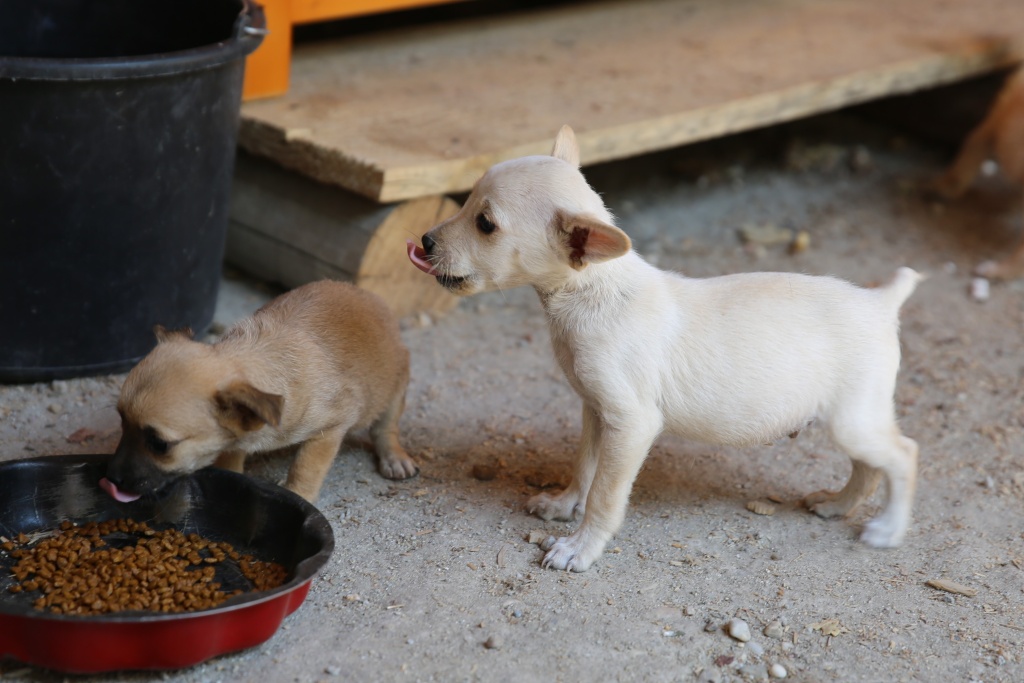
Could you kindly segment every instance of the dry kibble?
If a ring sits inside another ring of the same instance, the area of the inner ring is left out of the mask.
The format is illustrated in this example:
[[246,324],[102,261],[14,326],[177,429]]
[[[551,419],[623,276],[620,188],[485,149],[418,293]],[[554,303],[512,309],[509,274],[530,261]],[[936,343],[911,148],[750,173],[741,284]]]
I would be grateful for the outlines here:
[[[283,566],[237,553],[229,544],[210,541],[195,534],[186,535],[174,529],[158,531],[129,518],[76,526],[67,521],[61,524],[60,531],[32,543],[27,535],[20,533],[11,548],[3,548],[17,561],[10,571],[19,582],[7,589],[13,593],[39,591],[43,594],[32,602],[35,608],[57,614],[91,615],[132,610],[143,610],[178,613],[214,607],[242,591],[225,592],[214,579],[217,565],[229,556],[256,591],[268,590],[284,584],[288,572]],[[135,537],[134,544],[112,549],[101,537],[116,533]]]

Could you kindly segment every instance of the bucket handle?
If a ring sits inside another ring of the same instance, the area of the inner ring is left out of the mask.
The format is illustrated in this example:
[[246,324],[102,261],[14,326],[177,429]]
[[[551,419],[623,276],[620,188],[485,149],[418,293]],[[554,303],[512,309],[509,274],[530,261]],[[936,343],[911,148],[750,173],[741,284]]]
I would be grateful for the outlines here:
[[252,52],[270,32],[266,25],[264,10],[262,6],[253,0],[243,0],[243,6],[235,25],[235,35],[242,39],[255,39],[253,45],[246,50],[246,54]]

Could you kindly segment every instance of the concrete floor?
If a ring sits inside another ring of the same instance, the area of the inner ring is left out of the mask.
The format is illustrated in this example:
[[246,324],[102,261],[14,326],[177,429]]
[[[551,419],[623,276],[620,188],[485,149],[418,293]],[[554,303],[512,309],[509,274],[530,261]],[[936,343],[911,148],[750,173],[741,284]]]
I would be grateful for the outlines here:
[[[337,534],[338,548],[303,605],[266,644],[179,672],[106,675],[73,680],[209,682],[220,681],[764,681],[776,664],[796,681],[1024,681],[1024,511],[1024,354],[1024,283],[993,283],[987,302],[969,296],[971,266],[1011,247],[1020,231],[1019,191],[989,179],[955,205],[923,201],[916,188],[940,169],[949,153],[915,144],[891,132],[839,115],[585,171],[643,255],[661,266],[701,277],[756,269],[840,275],[862,285],[881,281],[904,263],[932,275],[902,309],[903,363],[895,399],[902,429],[922,445],[914,524],[902,549],[871,551],[856,540],[863,523],[878,510],[879,496],[846,520],[819,520],[800,506],[802,495],[844,483],[850,468],[822,428],[755,449],[720,448],[664,436],[656,445],[636,483],[624,527],[595,566],[582,575],[542,570],[530,533],[565,535],[575,524],[542,522],[523,509],[530,494],[566,482],[579,432],[579,403],[552,358],[543,314],[531,290],[473,296],[443,319],[412,317],[402,323],[414,365],[401,437],[422,466],[420,478],[404,482],[382,480],[365,450],[347,448],[337,457],[318,503]],[[0,388],[0,459],[59,452],[110,452],[120,435],[113,409],[122,376]],[[276,290],[232,276],[225,279],[216,319],[221,328],[259,306]],[[750,225],[807,231],[811,246],[795,256],[782,245],[743,244],[737,233]],[[0,678],[51,682],[64,677],[5,661]],[[252,475],[279,481],[288,463],[259,457],[251,468]],[[975,588],[975,597],[938,592],[925,583],[940,577]],[[741,644],[722,629],[733,617],[747,622],[753,638]],[[83,426],[98,433],[89,443],[70,444],[65,437]],[[772,516],[753,514],[747,503],[776,500]]]

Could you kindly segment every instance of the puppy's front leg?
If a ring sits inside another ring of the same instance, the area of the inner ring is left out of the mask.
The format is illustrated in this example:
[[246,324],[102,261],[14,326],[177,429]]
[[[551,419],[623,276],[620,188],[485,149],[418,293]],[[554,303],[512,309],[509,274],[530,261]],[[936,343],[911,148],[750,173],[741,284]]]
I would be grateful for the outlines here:
[[322,431],[302,444],[289,471],[286,487],[312,503],[316,500],[324,479],[332,463],[340,448],[344,436],[348,429],[348,425]]
[[385,478],[399,480],[419,475],[419,469],[415,462],[405,451],[398,438],[398,424],[405,405],[405,383],[392,399],[389,406],[370,428],[370,436],[373,441],[378,462],[378,470]]
[[597,466],[598,458],[598,449],[602,426],[600,417],[585,401],[583,405],[581,438],[571,482],[567,488],[555,495],[544,493],[534,496],[529,500],[527,508],[529,512],[547,521],[552,519],[570,521],[585,513],[585,504]]
[[585,513],[579,528],[569,537],[559,538],[545,556],[541,566],[546,568],[565,569],[579,572],[586,571],[601,554],[606,544],[622,524],[634,480],[662,426],[660,414],[653,410],[646,416],[635,416],[613,427],[604,419],[600,435],[597,466],[587,500]]

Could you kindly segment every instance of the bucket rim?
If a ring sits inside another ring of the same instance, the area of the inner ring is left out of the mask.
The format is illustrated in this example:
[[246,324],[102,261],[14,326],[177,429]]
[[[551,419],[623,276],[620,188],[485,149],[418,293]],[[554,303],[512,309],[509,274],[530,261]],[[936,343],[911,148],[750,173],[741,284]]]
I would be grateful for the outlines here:
[[211,44],[177,51],[120,57],[74,58],[0,57],[0,80],[87,81],[153,77],[193,72],[217,67],[243,58],[253,52],[261,43],[267,32],[263,7],[253,0],[239,0],[241,8],[228,38]]

